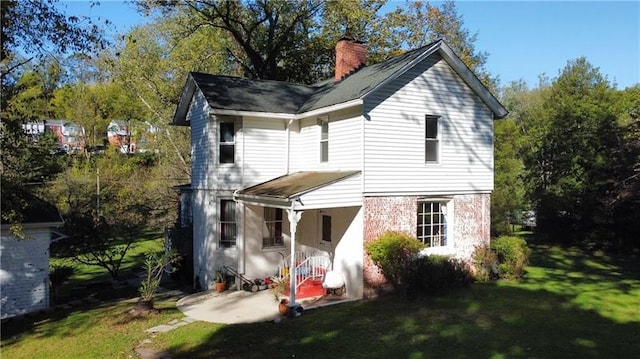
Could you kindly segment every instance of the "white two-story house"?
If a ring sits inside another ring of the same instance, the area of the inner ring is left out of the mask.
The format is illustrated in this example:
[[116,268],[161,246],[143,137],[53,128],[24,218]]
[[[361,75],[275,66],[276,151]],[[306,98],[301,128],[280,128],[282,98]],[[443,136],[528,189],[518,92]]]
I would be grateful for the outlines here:
[[364,245],[387,230],[406,231],[428,246],[427,252],[445,254],[468,259],[475,247],[490,240],[490,197],[493,187],[493,120],[505,116],[507,111],[460,60],[445,42],[439,41],[371,66],[364,66],[366,50],[363,44],[344,39],[336,45],[336,77],[314,86],[195,73],[189,75],[173,121],[175,125],[190,126],[192,150],[191,208],[193,225],[193,274],[201,288],[210,288],[215,270],[228,265],[249,278],[262,278],[275,275],[282,263],[299,264],[305,257],[290,256],[291,252],[328,254],[330,259],[330,269],[343,276],[347,298],[362,298],[383,283],[384,279],[365,254]]

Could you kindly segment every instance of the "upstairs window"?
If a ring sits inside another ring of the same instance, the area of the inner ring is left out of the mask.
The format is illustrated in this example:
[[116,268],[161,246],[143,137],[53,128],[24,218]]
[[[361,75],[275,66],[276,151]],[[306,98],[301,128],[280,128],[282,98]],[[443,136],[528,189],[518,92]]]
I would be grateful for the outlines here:
[[223,122],[219,124],[219,163],[224,164],[233,164],[235,159],[235,130],[233,122]]
[[439,116],[426,115],[425,136],[425,163],[439,163],[439,149],[440,145],[439,128]]
[[329,128],[327,120],[321,120],[317,123],[320,125],[321,132],[320,141],[320,162],[328,162],[329,152]]
[[236,243],[237,230],[236,221],[236,203],[232,200],[226,200],[224,199],[220,201],[219,223],[220,235],[219,248],[230,248],[235,247]]
[[446,229],[446,218],[445,213],[446,207],[446,203],[440,202],[419,201],[418,203],[417,224],[417,239],[423,243],[428,247],[435,247],[446,246],[447,242]]
[[263,238],[263,248],[276,247],[280,247],[284,246],[282,233],[283,219],[283,209],[266,207],[264,209],[264,219],[266,230],[265,236]]

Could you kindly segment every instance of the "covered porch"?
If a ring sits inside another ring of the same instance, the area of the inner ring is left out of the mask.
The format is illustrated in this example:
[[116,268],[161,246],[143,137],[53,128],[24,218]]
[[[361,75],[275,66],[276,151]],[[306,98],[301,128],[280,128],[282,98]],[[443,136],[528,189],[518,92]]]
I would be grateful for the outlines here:
[[285,175],[260,184],[239,190],[234,193],[234,199],[238,204],[242,219],[242,233],[239,233],[239,271],[258,278],[266,276],[275,278],[281,286],[283,296],[288,296],[289,306],[296,306],[302,298],[315,297],[326,294],[328,288],[323,288],[323,280],[338,277],[343,281],[343,298],[361,298],[362,288],[363,235],[361,182],[359,171],[345,171],[325,172],[309,171]]

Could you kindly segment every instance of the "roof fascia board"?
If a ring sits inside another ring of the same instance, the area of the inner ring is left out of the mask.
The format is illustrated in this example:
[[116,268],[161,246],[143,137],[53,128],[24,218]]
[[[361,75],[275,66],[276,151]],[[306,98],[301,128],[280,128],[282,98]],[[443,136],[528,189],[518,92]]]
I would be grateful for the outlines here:
[[289,209],[291,208],[292,202],[296,199],[289,199],[277,198],[265,196],[248,195],[246,194],[234,193],[234,200],[249,204],[263,206],[267,205],[274,208]]
[[496,118],[502,118],[507,115],[508,111],[500,103],[481,82],[453,52],[453,51],[446,43],[442,42],[438,49],[439,52],[454,70],[474,91],[491,110],[494,114]]
[[350,101],[325,107],[318,109],[298,114],[273,113],[249,111],[214,109],[210,109],[209,112],[212,115],[219,115],[240,116],[275,119],[298,120],[305,118],[322,115],[328,113],[361,105],[363,104],[363,99],[356,99]]
[[185,87],[182,93],[172,121],[173,126],[174,125],[186,126],[191,125],[187,119],[187,113],[190,105],[192,101],[196,86],[195,81],[190,73],[186,82]]
[[282,113],[277,113],[257,112],[251,111],[233,110],[215,109],[211,108],[209,111],[210,116],[211,115],[239,116],[252,117],[262,118],[279,119],[293,119],[296,117],[292,114]]

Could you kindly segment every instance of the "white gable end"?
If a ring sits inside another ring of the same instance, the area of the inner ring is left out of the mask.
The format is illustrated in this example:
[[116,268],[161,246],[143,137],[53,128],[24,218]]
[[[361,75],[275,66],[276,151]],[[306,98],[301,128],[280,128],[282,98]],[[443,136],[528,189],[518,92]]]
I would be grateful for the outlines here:
[[[365,109],[368,113],[368,119],[365,124],[364,183],[366,194],[402,193],[407,194],[444,194],[482,192],[490,192],[493,188],[493,113],[476,94],[439,55],[433,53],[430,57],[368,96],[365,100]],[[438,116],[438,163],[425,163],[426,115]]]

